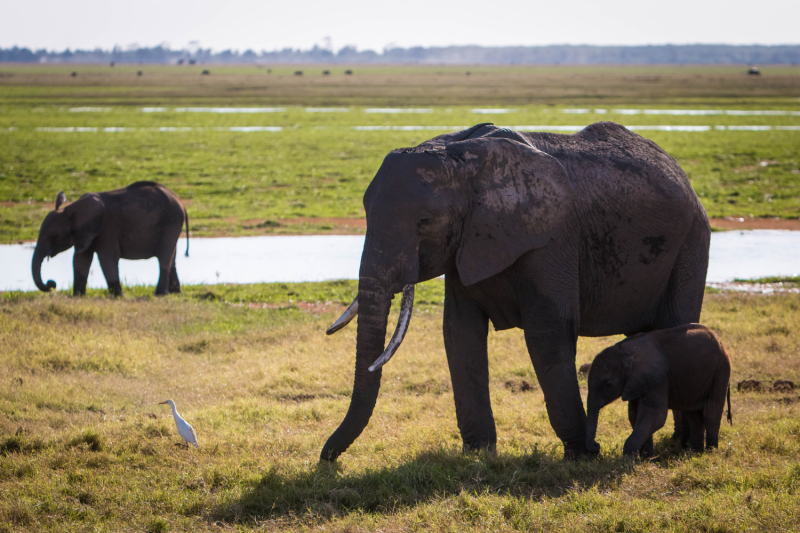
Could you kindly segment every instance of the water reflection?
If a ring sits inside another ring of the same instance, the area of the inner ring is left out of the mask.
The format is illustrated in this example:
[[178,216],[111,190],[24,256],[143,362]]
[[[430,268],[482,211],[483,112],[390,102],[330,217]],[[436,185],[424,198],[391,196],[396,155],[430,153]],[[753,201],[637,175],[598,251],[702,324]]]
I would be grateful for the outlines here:
[[[196,238],[191,240],[189,257],[184,257],[185,241],[181,240],[178,247],[177,268],[182,283],[193,284],[320,281],[335,279],[357,279],[364,236],[260,236],[235,238]],[[800,232],[776,230],[749,230],[712,233],[708,282],[725,282],[736,278],[749,279],[770,276],[800,275]],[[36,290],[30,273],[34,242],[20,245],[0,245],[0,290]],[[139,261],[120,260],[120,274],[124,284],[156,285],[158,275],[157,259]],[[54,279],[61,290],[72,285],[72,251],[70,250],[42,264],[43,280]],[[103,288],[107,286],[96,257],[88,280],[89,288]]]

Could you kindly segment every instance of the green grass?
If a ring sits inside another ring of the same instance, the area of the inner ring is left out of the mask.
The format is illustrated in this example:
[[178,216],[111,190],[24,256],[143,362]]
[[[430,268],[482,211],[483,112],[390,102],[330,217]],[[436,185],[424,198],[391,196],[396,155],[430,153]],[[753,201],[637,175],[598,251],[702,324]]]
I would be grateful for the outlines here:
[[773,276],[769,277],[754,279],[736,279],[735,282],[750,283],[781,283],[789,285],[796,285],[800,284],[800,276]]
[[[116,189],[137,180],[155,180],[173,189],[186,201],[195,236],[324,233],[360,233],[364,232],[363,192],[387,153],[394,148],[415,145],[444,131],[353,131],[353,126],[399,126],[422,125],[452,128],[491,120],[500,125],[582,125],[609,119],[629,125],[800,125],[799,116],[690,116],[601,114],[593,110],[622,108],[767,109],[799,110],[800,67],[766,67],[761,78],[748,77],[740,66],[528,67],[350,66],[356,74],[344,76],[344,66],[323,77],[320,66],[210,66],[0,65],[0,243],[36,239],[40,223],[62,189],[71,200],[86,192]],[[800,157],[797,131],[750,132],[746,131],[674,132],[642,131],[681,163],[711,216],[800,217]],[[284,112],[257,114],[177,113],[176,106],[284,106]],[[50,127],[133,127],[135,132],[59,133],[36,130]],[[383,106],[422,107],[434,110],[423,114],[365,114],[364,108]],[[245,133],[213,130],[235,126],[280,126],[281,132]],[[499,115],[472,114],[474,107],[509,107],[515,112]],[[307,113],[305,107],[348,107],[346,113]],[[110,107],[110,112],[69,112],[71,107]],[[142,113],[142,106],[167,107],[165,113]],[[203,130],[160,132],[159,127],[191,127]],[[563,108],[591,108],[589,114],[565,114]],[[211,76],[199,75],[207,67]],[[299,68],[305,76],[292,75]]]
[[[607,118],[629,124],[800,124],[800,116],[716,116],[574,115],[562,113],[563,107],[523,106],[507,115],[476,115],[467,107],[435,107],[433,113],[391,115],[367,113],[356,106],[346,113],[307,113],[303,107],[289,107],[281,113],[217,115],[205,113],[142,113],[138,107],[113,107],[109,113],[69,113],[68,108],[56,106],[0,105],[0,214],[0,242],[36,239],[42,218],[52,208],[56,193],[63,189],[71,200],[88,191],[112,190],[138,180],[155,180],[174,190],[186,202],[194,235],[202,236],[316,233],[358,233],[364,231],[363,193],[387,152],[398,147],[414,145],[445,131],[353,131],[355,125],[398,125],[467,126],[490,119],[502,125],[586,124]],[[712,217],[741,216],[797,218],[800,214],[800,156],[797,131],[748,132],[744,131],[672,132],[642,131],[680,162]],[[285,131],[248,133],[221,131],[162,132],[145,129],[167,126],[205,128],[264,125],[281,126]],[[36,127],[71,127],[136,127],[144,131],[109,133],[100,132],[62,133],[36,131]]]
[[[124,299],[109,298],[100,290],[78,299],[64,294],[4,293],[0,305],[0,530],[75,531],[213,531],[231,527],[241,531],[467,531],[698,531],[797,530],[800,487],[800,430],[797,394],[732,392],[734,426],[723,425],[719,451],[703,455],[684,454],[670,445],[668,427],[656,434],[656,460],[638,463],[622,460],[621,449],[629,430],[625,405],[618,401],[602,411],[598,437],[603,455],[596,461],[565,462],[549,422],[520,330],[490,333],[490,385],[499,438],[497,455],[462,455],[441,336],[441,280],[420,285],[417,306],[403,347],[384,370],[382,390],[370,426],[334,466],[316,462],[321,446],[345,414],[352,385],[355,326],[328,338],[323,331],[355,294],[355,282],[186,287],[182,294],[153,299],[151,287],[128,287]],[[707,295],[702,321],[719,332],[733,359],[732,383],[745,379],[800,379],[800,294],[757,296],[721,292]],[[199,434],[199,450],[173,447],[178,435],[168,410],[157,403],[171,397]],[[619,338],[579,339],[577,362],[582,364]],[[534,390],[524,393],[511,385],[524,379]]]

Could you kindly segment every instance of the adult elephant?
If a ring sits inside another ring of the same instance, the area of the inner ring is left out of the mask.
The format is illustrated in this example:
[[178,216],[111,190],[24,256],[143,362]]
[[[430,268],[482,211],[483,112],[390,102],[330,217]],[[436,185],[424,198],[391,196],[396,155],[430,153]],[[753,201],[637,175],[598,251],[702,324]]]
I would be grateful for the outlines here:
[[58,193],[54,210],[46,216],[41,226],[32,262],[32,274],[37,287],[44,292],[55,289],[56,283],[51,279],[45,285],[41,277],[41,266],[45,257],[52,257],[74,246],[75,252],[73,261],[74,275],[73,295],[84,295],[93,255],[97,254],[111,293],[117,296],[123,295],[118,270],[119,259],[145,259],[156,256],[159,262],[160,274],[155,294],[162,295],[180,291],[180,285],[175,266],[176,246],[184,221],[186,225],[188,257],[188,216],[179,198],[174,192],[155,182],[139,181],[124,188],[105,192],[84,194],[76,201],[65,205],[66,198],[63,192]]
[[[321,460],[335,460],[357,438],[369,421],[380,387],[381,367],[399,346],[411,315],[414,284],[445,274],[443,332],[459,428],[465,450],[496,447],[496,430],[490,402],[487,345],[489,320],[497,330],[522,327],[532,363],[543,391],[550,422],[569,457],[586,453],[586,419],[575,371],[576,337],[629,334],[699,321],[708,261],[710,226],[703,207],[677,162],[652,142],[616,124],[602,121],[574,134],[520,133],[486,124],[432,139],[418,146],[389,153],[364,195],[367,231],[361,262],[358,298],[328,332],[335,331],[359,314],[354,388],[347,416],[322,449]],[[397,331],[384,352],[387,317],[393,295],[403,290],[403,299]]]

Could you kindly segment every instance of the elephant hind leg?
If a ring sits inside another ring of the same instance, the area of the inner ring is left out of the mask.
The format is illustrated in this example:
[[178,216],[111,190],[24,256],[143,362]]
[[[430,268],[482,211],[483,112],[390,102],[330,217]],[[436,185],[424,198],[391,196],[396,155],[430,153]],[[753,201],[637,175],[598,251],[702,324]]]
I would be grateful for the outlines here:
[[702,411],[692,411],[684,413],[688,419],[690,430],[689,444],[693,452],[701,452],[704,450],[705,438],[705,430],[704,417]]
[[658,308],[656,318],[653,325],[653,329],[664,329],[690,323],[699,323],[704,293],[706,276],[708,265],[708,254],[710,239],[710,232],[707,218],[698,216],[681,246],[673,267],[668,284]]
[[156,296],[167,295],[172,292],[180,292],[180,286],[175,265],[176,260],[177,242],[180,234],[184,219],[183,213],[181,211],[180,219],[177,218],[164,227],[164,232],[158,245],[155,254],[159,262],[160,274],[158,284],[155,292]]
[[[180,288],[175,267],[175,261],[176,247],[173,246],[170,250],[160,250],[157,256],[159,263],[160,274],[155,293],[156,296],[168,295],[171,292],[179,292]],[[172,285],[177,284],[178,291],[172,291]]]
[[673,410],[674,430],[671,440],[678,442],[682,449],[686,449],[688,446],[691,432],[690,431],[690,423],[686,413],[677,410]]
[[174,255],[170,271],[169,278],[169,285],[168,289],[170,293],[181,293],[181,288],[177,273]]

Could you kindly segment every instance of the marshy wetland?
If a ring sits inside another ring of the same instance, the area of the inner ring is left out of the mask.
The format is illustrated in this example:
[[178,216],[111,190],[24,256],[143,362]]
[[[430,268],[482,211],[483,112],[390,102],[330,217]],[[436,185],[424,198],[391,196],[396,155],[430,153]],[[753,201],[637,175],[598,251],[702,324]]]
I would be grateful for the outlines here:
[[[621,449],[629,430],[625,403],[616,402],[602,411],[598,436],[602,455],[595,460],[563,461],[520,330],[489,333],[490,388],[498,433],[497,454],[462,454],[441,330],[443,283],[438,279],[418,285],[415,311],[403,346],[385,368],[376,410],[365,432],[336,464],[318,464],[320,448],[346,412],[353,381],[354,325],[329,338],[324,331],[357,293],[357,282],[184,285],[182,293],[155,299],[152,286],[130,286],[119,300],[96,288],[85,297],[13,291],[0,295],[0,531],[550,531],[790,531],[800,529],[800,398],[798,390],[771,390],[776,379],[800,380],[800,293],[753,294],[707,288],[701,321],[719,333],[732,358],[733,426],[723,424],[719,450],[700,455],[679,451],[669,440],[671,420],[655,436],[657,458],[639,463],[621,459]],[[184,198],[194,236],[364,234],[363,191],[388,150],[416,144],[450,128],[489,121],[508,126],[567,128],[607,119],[635,127],[679,160],[708,212],[720,226],[795,224],[800,213],[800,67],[776,67],[754,80],[737,67],[353,67],[353,76],[316,74],[310,65],[300,78],[293,67],[215,67],[201,80],[200,67],[0,66],[0,243],[32,241],[60,189],[72,200],[85,192],[116,188],[137,180],[156,180]],[[170,397],[197,432],[201,448],[181,449],[169,409],[156,404]],[[622,337],[579,339],[578,366]],[[762,391],[737,391],[735,384],[750,378],[766,384]],[[761,280],[797,289],[797,278]],[[645,110],[693,110],[697,113],[650,113]],[[578,379],[585,400],[586,378]]]

